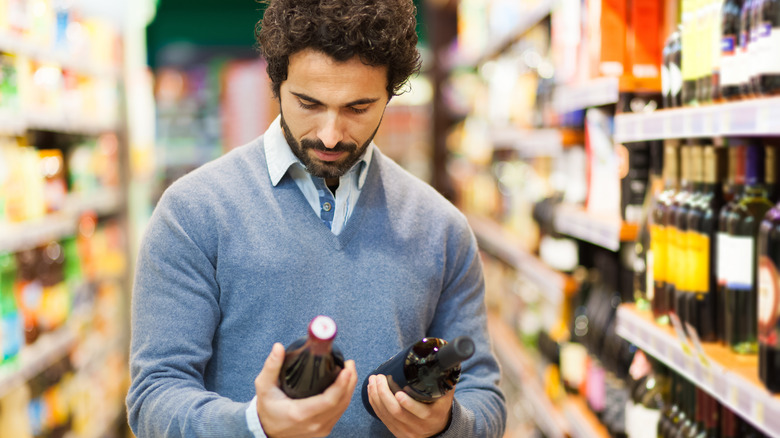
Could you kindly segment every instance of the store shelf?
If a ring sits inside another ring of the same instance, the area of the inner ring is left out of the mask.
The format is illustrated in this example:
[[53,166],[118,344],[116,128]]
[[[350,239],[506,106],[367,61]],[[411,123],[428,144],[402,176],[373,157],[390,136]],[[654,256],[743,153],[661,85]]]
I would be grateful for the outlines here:
[[549,16],[557,0],[538,0],[535,5],[524,13],[513,29],[504,36],[496,39],[488,44],[482,54],[469,56],[457,52],[449,63],[449,69],[460,67],[479,65],[497,56],[503,52],[514,43],[518,41],[522,36],[548,16]]
[[47,114],[49,115],[35,114],[24,115],[16,112],[0,111],[0,135],[17,136],[23,135],[25,131],[33,129],[51,131],[72,134],[95,135],[107,132],[112,132],[117,130],[118,126],[117,122],[101,122],[93,120],[87,120],[81,117],[65,114]]
[[516,336],[510,328],[496,315],[490,314],[488,318],[488,328],[493,344],[493,348],[505,375],[512,380],[517,380],[518,385],[534,411],[534,421],[548,438],[563,438],[569,435],[568,427],[562,413],[545,394],[529,357],[517,340]]
[[15,252],[33,247],[51,240],[57,240],[76,233],[78,217],[85,212],[93,212],[99,216],[103,216],[119,212],[122,205],[122,198],[119,189],[105,189],[97,192],[84,195],[70,194],[64,207],[61,211],[47,215],[39,219],[18,223],[0,223],[0,252]]
[[610,217],[600,216],[590,213],[578,206],[562,205],[556,208],[554,219],[554,226],[557,231],[568,236],[600,246],[613,251],[618,251],[621,242],[632,241],[636,240],[638,233],[638,225],[624,222],[618,217]]
[[555,111],[562,114],[597,106],[607,105],[617,103],[620,91],[620,82],[619,78],[605,77],[588,81],[581,84],[573,85],[560,85],[556,87],[553,97],[553,107]]
[[758,377],[758,355],[738,355],[731,352],[727,347],[712,343],[697,344],[677,336],[671,327],[661,326],[654,322],[651,314],[637,310],[634,304],[624,304],[619,307],[617,313],[617,334],[652,356],[663,362],[716,398],[725,406],[739,415],[770,436],[780,436],[780,396],[775,396],[765,390]]
[[557,156],[563,151],[563,136],[562,132],[556,129],[545,129],[525,130],[513,127],[493,127],[491,130],[491,139],[495,149],[509,149],[517,151],[522,158],[526,158],[546,156]]
[[119,70],[115,68],[103,67],[77,56],[71,56],[67,53],[44,47],[40,44],[6,32],[0,32],[0,52],[4,52],[16,55],[28,57],[39,62],[55,64],[66,70],[93,77],[106,77],[115,79],[119,77]]
[[538,285],[546,299],[555,304],[559,304],[566,295],[570,295],[576,291],[576,282],[569,276],[554,270],[549,267],[535,256],[524,250],[516,238],[504,230],[501,225],[491,219],[474,215],[467,215],[468,220],[478,240],[480,248],[493,255],[514,268],[524,276]]
[[692,138],[746,135],[750,136],[771,135],[780,135],[780,126],[777,122],[780,118],[780,98],[773,97],[687,108],[667,109],[645,114],[620,114],[615,116],[615,141],[621,143],[639,141],[680,138]]
[[67,354],[77,341],[77,336],[75,330],[68,326],[64,326],[56,331],[44,334],[31,345],[23,347],[17,363],[0,368],[0,398],[9,392],[38,374]]

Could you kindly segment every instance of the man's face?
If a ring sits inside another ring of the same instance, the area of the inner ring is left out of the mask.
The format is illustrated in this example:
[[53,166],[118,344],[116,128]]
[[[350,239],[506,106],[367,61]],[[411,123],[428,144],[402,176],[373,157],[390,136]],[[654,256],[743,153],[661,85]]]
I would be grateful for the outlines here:
[[386,67],[375,67],[366,65],[356,58],[343,62],[337,62],[322,52],[306,49],[289,56],[288,78],[280,86],[280,104],[282,116],[282,127],[287,141],[293,152],[312,175],[333,180],[346,173],[358,160],[375,135],[388,101]]

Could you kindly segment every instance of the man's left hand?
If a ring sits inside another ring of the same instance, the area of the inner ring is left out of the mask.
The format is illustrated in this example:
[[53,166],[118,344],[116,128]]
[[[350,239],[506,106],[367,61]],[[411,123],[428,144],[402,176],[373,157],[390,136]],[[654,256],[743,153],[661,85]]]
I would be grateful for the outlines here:
[[434,402],[429,404],[416,401],[403,391],[393,394],[388,385],[386,375],[373,375],[369,377],[368,394],[370,404],[379,418],[396,438],[421,438],[433,436],[443,431],[449,422],[454,394],[454,388],[445,395]]

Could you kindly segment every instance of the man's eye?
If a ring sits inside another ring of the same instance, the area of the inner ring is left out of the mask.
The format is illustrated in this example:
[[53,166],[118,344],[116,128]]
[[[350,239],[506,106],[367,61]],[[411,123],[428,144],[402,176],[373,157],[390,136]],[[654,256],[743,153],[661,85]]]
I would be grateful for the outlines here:
[[368,111],[368,107],[356,107],[352,106],[354,107],[349,107],[352,112],[356,114],[360,114],[364,113]]
[[299,104],[302,109],[310,110],[315,108],[317,105],[318,104],[312,103],[313,104],[308,104],[302,101],[298,101]]

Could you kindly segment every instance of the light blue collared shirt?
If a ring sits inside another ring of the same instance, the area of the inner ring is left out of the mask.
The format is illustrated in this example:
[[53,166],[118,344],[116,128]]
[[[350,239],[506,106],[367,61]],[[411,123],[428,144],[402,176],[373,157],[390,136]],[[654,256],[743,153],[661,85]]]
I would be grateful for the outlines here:
[[[269,174],[274,187],[278,185],[285,174],[289,173],[314,211],[319,217],[322,207],[318,190],[312,178],[298,158],[292,152],[284,136],[279,116],[272,123],[264,134],[264,145]],[[335,195],[335,207],[331,227],[331,231],[336,235],[340,234],[354,209],[364,184],[375,146],[373,141],[366,150],[361,158],[346,174],[341,177]],[[256,408],[257,398],[256,395],[251,401],[245,412],[247,424],[255,438],[267,438],[258,417]]]
[[[289,173],[315,212],[319,217],[321,209],[320,197],[311,176],[300,161],[293,153],[285,138],[281,126],[279,115],[264,134],[264,145],[268,165],[268,169],[272,184],[276,186],[285,174]],[[373,141],[366,150],[359,161],[344,175],[340,179],[339,185],[335,193],[335,207],[332,221],[331,230],[335,235],[339,235],[352,213],[366,179],[373,152],[375,146]]]

